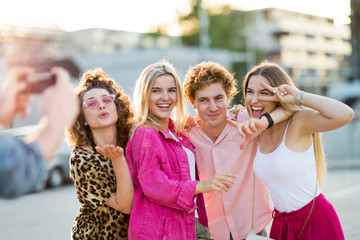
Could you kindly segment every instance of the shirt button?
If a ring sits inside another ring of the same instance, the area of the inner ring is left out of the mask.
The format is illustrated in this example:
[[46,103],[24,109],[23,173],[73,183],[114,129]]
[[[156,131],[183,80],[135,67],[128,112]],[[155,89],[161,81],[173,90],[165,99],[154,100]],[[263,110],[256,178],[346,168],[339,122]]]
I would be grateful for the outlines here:
[[184,139],[181,137],[179,137],[179,140],[182,141]]

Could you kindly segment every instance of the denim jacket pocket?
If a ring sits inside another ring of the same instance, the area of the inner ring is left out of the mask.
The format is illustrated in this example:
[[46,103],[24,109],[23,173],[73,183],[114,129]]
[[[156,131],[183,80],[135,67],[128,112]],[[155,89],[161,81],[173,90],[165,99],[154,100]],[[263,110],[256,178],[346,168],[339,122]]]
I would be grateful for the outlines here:
[[163,229],[163,235],[162,239],[165,240],[169,239],[169,234],[167,230],[167,226],[168,222],[167,224],[168,217],[166,217],[164,218]]

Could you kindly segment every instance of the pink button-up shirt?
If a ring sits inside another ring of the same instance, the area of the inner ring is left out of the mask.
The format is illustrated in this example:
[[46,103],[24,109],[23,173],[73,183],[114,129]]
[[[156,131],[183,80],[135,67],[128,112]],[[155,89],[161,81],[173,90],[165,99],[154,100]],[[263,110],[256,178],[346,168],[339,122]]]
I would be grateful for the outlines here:
[[[228,192],[213,192],[204,194],[207,215],[209,222],[209,229],[211,233],[211,238],[219,240],[225,240],[229,239],[230,231],[234,240],[244,239],[251,230],[253,193],[253,162],[256,152],[257,142],[257,138],[250,142],[244,150],[240,150],[239,146],[243,139],[239,135],[235,127],[227,124],[214,144],[203,131],[196,120],[195,125],[190,132],[190,139],[196,149],[196,154],[200,180],[204,180],[218,173],[231,173],[237,175],[236,184],[231,187]],[[257,233],[264,229],[271,220],[273,206],[267,189],[261,180],[255,177],[254,220],[254,232]],[[236,121],[242,122],[248,119],[247,111],[240,111]],[[230,118],[235,116],[231,113],[227,113]]]
[[[166,131],[157,131],[153,128],[142,126],[137,129],[128,144],[126,150],[127,161],[132,178],[135,192],[133,206],[130,219],[128,235],[130,240],[139,239],[167,239],[176,240],[195,239],[195,214],[194,210],[197,209],[200,224],[207,226],[207,221],[203,197],[201,193],[196,195],[196,205],[194,201],[194,194],[197,181],[191,181],[189,163],[185,150],[183,150],[182,145],[187,148],[193,151],[193,146],[188,138],[182,135],[177,136],[180,142],[178,142]],[[174,131],[172,121],[170,121],[169,129]]]

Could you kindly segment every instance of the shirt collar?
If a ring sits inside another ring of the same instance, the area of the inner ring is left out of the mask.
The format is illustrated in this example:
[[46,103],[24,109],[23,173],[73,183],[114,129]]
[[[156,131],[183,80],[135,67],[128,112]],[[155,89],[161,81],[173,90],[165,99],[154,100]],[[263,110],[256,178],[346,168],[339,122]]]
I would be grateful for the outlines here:
[[[170,132],[171,130],[174,134],[175,136],[175,126],[173,121],[170,117],[169,119],[169,125],[168,125]],[[170,138],[173,139],[173,138],[169,133],[167,130],[159,130],[159,134],[160,132],[166,139]]]

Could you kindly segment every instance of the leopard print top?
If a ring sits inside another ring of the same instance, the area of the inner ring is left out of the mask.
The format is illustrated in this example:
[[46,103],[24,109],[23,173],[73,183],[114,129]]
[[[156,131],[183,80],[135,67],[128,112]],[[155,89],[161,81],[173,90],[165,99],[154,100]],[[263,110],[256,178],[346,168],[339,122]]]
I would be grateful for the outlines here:
[[104,204],[116,191],[116,179],[111,160],[96,152],[93,153],[83,148],[77,147],[71,152],[70,163],[70,173],[71,179],[75,186],[78,199],[80,203],[80,208],[73,225],[72,230],[72,239],[127,239],[127,233],[129,220],[129,216]]

